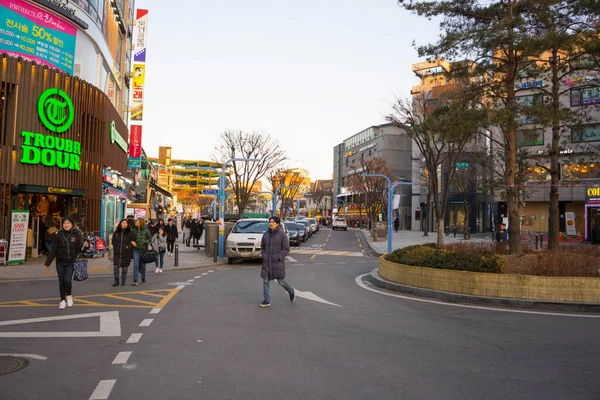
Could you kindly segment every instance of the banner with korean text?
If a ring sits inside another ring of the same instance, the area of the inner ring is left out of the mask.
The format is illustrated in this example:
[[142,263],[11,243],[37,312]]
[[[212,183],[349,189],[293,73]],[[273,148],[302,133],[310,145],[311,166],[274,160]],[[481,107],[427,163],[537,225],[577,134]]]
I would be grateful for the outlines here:
[[129,168],[141,168],[143,115],[144,89],[146,70],[146,46],[148,15],[148,9],[137,9],[136,14],[133,32],[133,56],[134,60],[131,73],[132,81],[130,94],[129,125],[130,129],[129,152],[129,160],[128,164]]
[[22,263],[26,260],[27,242],[29,215],[29,210],[13,210],[11,218],[11,233],[9,245],[8,262],[9,264]]

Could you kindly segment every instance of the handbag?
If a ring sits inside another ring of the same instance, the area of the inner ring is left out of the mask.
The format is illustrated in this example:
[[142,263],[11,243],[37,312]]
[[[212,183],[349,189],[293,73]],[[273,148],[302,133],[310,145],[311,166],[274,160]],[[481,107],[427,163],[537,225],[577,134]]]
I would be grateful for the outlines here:
[[75,261],[74,266],[74,274],[73,279],[77,281],[83,281],[88,279],[89,277],[87,268],[88,266],[88,260],[82,259],[83,260],[79,260]]
[[108,252],[108,260],[110,261],[114,261],[114,249],[111,247]]
[[150,244],[151,249],[146,250],[141,253],[141,261],[146,264],[149,263],[155,262],[158,256],[158,253],[154,248],[152,244]]

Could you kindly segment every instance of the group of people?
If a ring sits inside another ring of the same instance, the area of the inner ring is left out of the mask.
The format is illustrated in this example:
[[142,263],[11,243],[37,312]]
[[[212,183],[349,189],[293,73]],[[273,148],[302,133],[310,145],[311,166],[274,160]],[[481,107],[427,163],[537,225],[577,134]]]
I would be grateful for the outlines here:
[[183,240],[187,247],[191,247],[192,243],[195,248],[199,245],[201,237],[204,231],[204,224],[202,218],[198,219],[189,217],[185,217],[182,222]]

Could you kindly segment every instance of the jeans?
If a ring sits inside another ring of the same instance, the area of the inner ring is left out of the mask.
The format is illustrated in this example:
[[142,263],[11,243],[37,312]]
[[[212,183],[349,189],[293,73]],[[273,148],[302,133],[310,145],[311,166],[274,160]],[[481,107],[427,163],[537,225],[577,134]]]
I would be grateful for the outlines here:
[[59,282],[59,288],[60,296],[61,300],[66,300],[66,296],[70,296],[72,293],[72,280],[74,272],[74,262],[61,262],[57,260],[56,263],[56,268],[58,276]]
[[120,267],[116,265],[113,266],[114,277],[115,281],[118,281],[119,279],[119,269],[121,269],[122,277],[122,284],[125,284],[128,270],[128,267]]
[[175,240],[168,239],[167,242],[167,252],[172,253],[173,253],[174,249],[174,244]]
[[158,252],[157,257],[155,263],[156,267],[161,269],[162,271],[164,264],[164,259],[165,251],[162,251],[162,250]]
[[53,242],[45,241],[44,243],[46,251],[51,253],[52,249]]
[[[263,289],[264,299],[268,302],[270,302],[270,281],[268,280],[263,280]],[[290,294],[291,294],[293,289],[285,279],[280,279],[276,281]]]
[[142,280],[144,283],[146,280],[146,264],[142,261],[141,256],[142,250],[133,250],[134,269],[133,272],[133,281],[137,283],[140,270],[141,268]]

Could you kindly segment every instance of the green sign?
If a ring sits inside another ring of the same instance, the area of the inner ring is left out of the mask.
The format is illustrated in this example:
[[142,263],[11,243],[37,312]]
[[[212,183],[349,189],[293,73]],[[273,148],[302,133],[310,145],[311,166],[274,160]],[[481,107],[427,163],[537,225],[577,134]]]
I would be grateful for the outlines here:
[[111,138],[111,142],[112,144],[116,143],[121,147],[123,151],[127,153],[127,147],[128,149],[127,143],[116,129],[115,122],[111,120],[110,130]]
[[57,88],[52,88],[43,92],[38,101],[38,114],[41,121],[49,131],[57,133],[62,133],[68,130],[71,126],[74,120],[74,109],[73,104],[69,96],[63,91]]
[[[20,162],[24,164],[41,164],[45,166],[80,171],[81,142],[49,135],[24,131],[21,134],[24,142],[21,146],[22,154]],[[64,91],[53,87],[43,92],[38,101],[38,115],[45,128],[54,133],[63,133],[70,128],[74,120],[74,109],[72,101]]]

